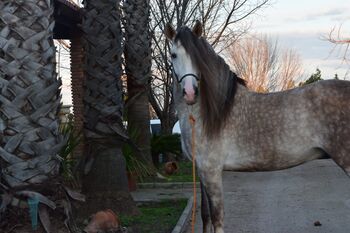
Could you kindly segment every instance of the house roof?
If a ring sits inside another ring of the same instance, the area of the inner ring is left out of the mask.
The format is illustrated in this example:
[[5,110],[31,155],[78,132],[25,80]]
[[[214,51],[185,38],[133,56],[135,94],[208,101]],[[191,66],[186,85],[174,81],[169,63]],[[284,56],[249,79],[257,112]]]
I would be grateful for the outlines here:
[[81,8],[73,2],[69,0],[54,0],[54,16],[55,20],[54,35],[54,39],[70,39],[81,36],[81,30],[79,26],[81,22],[82,17]]

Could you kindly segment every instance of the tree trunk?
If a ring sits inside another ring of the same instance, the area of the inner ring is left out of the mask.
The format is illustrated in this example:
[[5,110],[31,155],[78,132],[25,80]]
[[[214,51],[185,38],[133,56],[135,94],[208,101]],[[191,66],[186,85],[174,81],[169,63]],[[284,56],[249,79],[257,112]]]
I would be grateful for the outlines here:
[[175,124],[178,119],[175,112],[175,107],[173,102],[170,102],[170,103],[167,108],[165,108],[162,112],[161,125],[161,134],[165,135],[172,134],[172,130]]
[[121,138],[124,137],[123,133],[122,118],[123,104],[121,80],[121,57],[122,51],[121,44],[122,36],[120,22],[119,0],[103,0],[99,1],[87,0],[85,3],[85,12],[82,25],[84,35],[85,65],[85,73],[86,77],[84,99],[84,134],[86,139],[85,144],[85,155],[91,168],[88,174],[84,177],[83,190],[87,195],[87,212],[94,213],[102,208],[109,208],[117,212],[132,213],[137,212],[136,206],[129,193],[127,187],[127,183],[125,161],[121,151]]
[[149,30],[150,11],[149,0],[126,0],[123,6],[125,14],[125,47],[124,52],[126,63],[127,84],[128,96],[127,110],[128,130],[130,135],[134,135],[137,145],[148,161],[151,162],[150,137],[150,108],[148,96],[150,86],[151,70],[151,38]]
[[135,142],[146,159],[149,160],[150,158],[150,137],[151,139],[150,130],[150,117],[149,115],[150,111],[149,106],[148,93],[145,89],[149,85],[147,85],[142,88],[139,87],[132,78],[130,75],[128,78],[128,89],[127,87],[128,93],[127,111],[128,130],[129,134]]
[[84,190],[90,192],[100,192],[109,191],[116,192],[121,191],[128,192],[128,184],[125,167],[125,161],[119,145],[108,145],[108,146],[101,144],[97,143],[90,147],[92,151],[88,152],[97,156],[90,171],[85,178],[84,186]]
[[2,172],[0,181],[10,187],[20,186],[24,187],[34,184],[40,184],[58,174],[60,162],[57,155],[64,143],[62,136],[58,132],[59,125],[60,91],[61,82],[57,77],[55,69],[55,47],[53,41],[53,31],[54,23],[52,15],[53,11],[52,1],[36,0],[19,1],[15,0],[1,0],[0,5],[0,105],[0,167]]

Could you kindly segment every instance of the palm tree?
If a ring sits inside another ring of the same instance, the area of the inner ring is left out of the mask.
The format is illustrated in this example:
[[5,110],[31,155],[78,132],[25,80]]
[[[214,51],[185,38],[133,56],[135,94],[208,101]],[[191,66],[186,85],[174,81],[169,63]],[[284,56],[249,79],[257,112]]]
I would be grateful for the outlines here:
[[129,133],[134,134],[136,130],[136,143],[147,160],[151,163],[150,142],[150,107],[148,98],[150,90],[151,68],[151,35],[149,30],[150,12],[150,7],[149,0],[128,0],[124,2],[123,6],[125,17],[124,25],[125,27],[125,47],[124,51],[125,61],[125,66],[127,77],[127,110],[128,129]]
[[53,31],[54,23],[52,15],[53,11],[53,1],[37,0],[1,0],[0,5],[0,126],[0,166],[2,173],[0,171],[0,184],[3,189],[15,189],[17,193],[28,194],[34,192],[27,192],[22,190],[33,190],[33,184],[37,188],[45,182],[58,174],[60,160],[57,155],[64,142],[63,138],[59,133],[59,121],[58,114],[61,99],[60,92],[61,80],[57,78],[55,67],[55,49],[53,41]]
[[121,78],[121,59],[122,49],[121,45],[122,37],[120,22],[120,0],[102,0],[98,1],[88,0],[85,3],[85,12],[82,25],[84,42],[83,45],[85,53],[85,73],[84,116],[85,154],[87,157],[87,165],[91,164],[91,169],[84,179],[83,186],[83,190],[88,196],[92,203],[86,203],[92,207],[98,198],[101,202],[101,197],[107,201],[109,195],[115,200],[116,195],[124,198],[119,199],[121,206],[128,202],[128,211],[133,212],[136,208],[128,191],[125,162],[121,149],[121,140],[126,138],[123,132],[122,120],[123,104]]

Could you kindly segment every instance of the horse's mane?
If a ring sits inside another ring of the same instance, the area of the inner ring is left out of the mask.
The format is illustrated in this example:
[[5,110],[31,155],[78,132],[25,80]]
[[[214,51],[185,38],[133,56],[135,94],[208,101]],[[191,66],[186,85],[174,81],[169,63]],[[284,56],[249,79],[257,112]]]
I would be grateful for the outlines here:
[[203,123],[204,131],[208,138],[212,138],[218,135],[230,113],[237,87],[238,83],[245,86],[245,81],[232,72],[222,57],[217,54],[211,46],[204,38],[195,36],[188,27],[181,27],[178,31],[174,41],[180,41],[180,42],[190,57],[200,74],[200,112]]

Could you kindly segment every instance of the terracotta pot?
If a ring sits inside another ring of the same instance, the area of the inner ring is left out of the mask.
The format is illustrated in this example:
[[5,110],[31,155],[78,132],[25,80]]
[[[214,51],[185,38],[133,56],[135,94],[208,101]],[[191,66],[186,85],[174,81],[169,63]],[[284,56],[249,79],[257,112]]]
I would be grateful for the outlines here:
[[120,225],[120,221],[119,219],[113,211],[109,209],[106,210],[97,212],[97,213],[93,215],[90,222],[86,228],[84,230],[85,232],[90,233],[95,233],[103,231],[103,232],[107,231],[116,230],[118,229]]
[[164,171],[167,175],[171,175],[177,172],[178,170],[178,166],[177,162],[173,161],[165,163],[164,167]]

